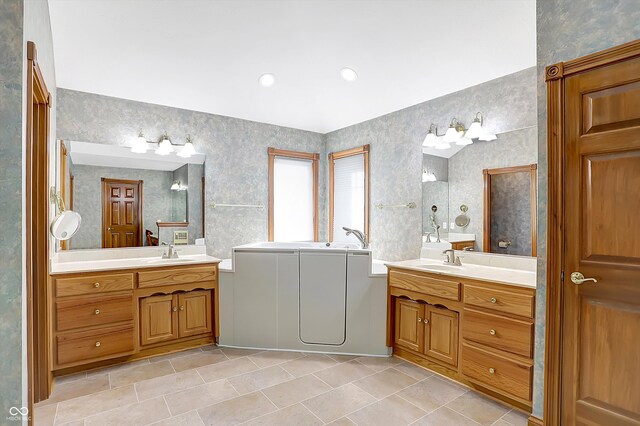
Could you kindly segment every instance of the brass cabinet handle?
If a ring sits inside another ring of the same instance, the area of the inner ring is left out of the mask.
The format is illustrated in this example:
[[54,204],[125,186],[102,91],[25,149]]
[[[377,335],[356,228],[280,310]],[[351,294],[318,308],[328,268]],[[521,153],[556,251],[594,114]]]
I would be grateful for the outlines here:
[[96,341],[95,346],[95,347],[99,347],[101,346],[101,342],[100,341]]
[[495,303],[493,304],[497,303],[497,299],[494,297],[493,297],[490,299],[491,303]]
[[99,288],[100,287],[100,283],[99,282],[95,282],[94,285],[95,288]]
[[420,317],[418,317],[417,321],[420,322],[422,322],[422,318]]
[[495,373],[495,369],[493,368],[489,368],[489,372],[490,374],[494,374]]
[[496,335],[496,331],[495,329],[491,329],[489,332],[490,335]]
[[583,274],[579,272],[573,272],[570,277],[571,280],[574,284],[579,285],[589,281],[596,283],[598,282],[597,279],[593,278],[585,278]]
[[180,306],[180,311],[184,311],[185,310],[184,306]]
[[423,321],[425,325],[429,323],[429,321],[426,317]]
[[172,310],[173,312],[177,312],[178,308],[177,307],[173,307]]
[[95,309],[95,315],[99,315],[100,314],[100,310],[99,309]]

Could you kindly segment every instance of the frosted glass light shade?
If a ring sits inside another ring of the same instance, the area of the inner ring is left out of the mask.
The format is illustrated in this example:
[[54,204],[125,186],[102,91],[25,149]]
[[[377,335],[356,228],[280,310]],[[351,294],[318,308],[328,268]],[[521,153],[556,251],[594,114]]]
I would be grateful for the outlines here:
[[474,139],[480,137],[482,133],[482,128],[481,124],[479,120],[474,120],[467,131],[465,136],[470,139]]
[[422,178],[422,182],[435,182],[437,179],[434,173],[432,172],[427,172],[426,169],[423,173]]
[[441,150],[445,150],[450,148],[451,147],[450,143],[442,141],[443,142],[438,142],[435,147],[435,149]]
[[430,131],[426,136],[423,142],[422,146],[425,147],[435,147],[438,141],[437,137],[434,133]]
[[178,153],[177,155],[181,157],[186,158],[190,157],[196,153],[195,149],[194,148],[193,143],[189,142],[188,141]]
[[146,153],[148,147],[146,139],[142,136],[138,136],[140,137],[137,137],[131,149],[131,152],[138,153]]
[[167,155],[174,151],[174,149],[171,143],[168,139],[165,139],[160,142],[158,147],[156,150],[156,154],[161,155]]
[[487,133],[489,132],[485,132],[478,138],[482,141],[492,141],[497,139],[497,137],[495,134]]
[[461,146],[469,145],[473,143],[473,142],[469,137],[465,135],[465,137],[463,137],[455,142],[456,145]]
[[458,132],[454,126],[450,126],[446,132],[443,138],[443,141],[447,143],[455,142],[457,140],[461,137],[460,133]]

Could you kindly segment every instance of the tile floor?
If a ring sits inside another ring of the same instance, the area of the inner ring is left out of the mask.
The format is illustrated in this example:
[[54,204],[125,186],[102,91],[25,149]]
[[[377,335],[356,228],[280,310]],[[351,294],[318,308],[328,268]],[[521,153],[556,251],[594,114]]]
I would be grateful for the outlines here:
[[467,388],[396,358],[382,358],[311,354],[205,347],[57,379],[51,399],[37,405],[34,416],[36,426],[53,425],[217,425],[352,425],[463,425],[525,426],[528,416],[486,398]]

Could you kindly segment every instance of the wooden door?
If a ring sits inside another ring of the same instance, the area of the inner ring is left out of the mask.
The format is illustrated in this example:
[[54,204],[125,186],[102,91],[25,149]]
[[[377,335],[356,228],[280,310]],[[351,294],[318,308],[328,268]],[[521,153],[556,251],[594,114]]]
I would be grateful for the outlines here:
[[426,304],[410,300],[397,298],[395,310],[395,344],[412,350],[418,352],[422,351],[424,338],[423,322]]
[[140,304],[140,319],[141,341],[141,345],[148,345],[173,340],[178,338],[178,297],[174,295],[159,295],[141,299]]
[[[562,385],[561,424],[618,425],[640,425],[640,258],[640,229],[637,216],[640,209],[640,56],[635,58],[581,72],[565,79],[565,228],[564,247]],[[579,273],[596,280],[579,283],[571,273]]]
[[456,367],[458,363],[458,313],[447,309],[429,305],[427,305],[425,311],[424,325],[425,329],[424,352],[426,355],[450,365]]
[[142,232],[142,181],[134,181],[102,178],[102,241],[103,248],[134,247],[143,245]]
[[193,291],[186,293],[178,294],[179,314],[179,338],[210,333],[212,332],[212,314],[211,291],[206,290],[200,291]]

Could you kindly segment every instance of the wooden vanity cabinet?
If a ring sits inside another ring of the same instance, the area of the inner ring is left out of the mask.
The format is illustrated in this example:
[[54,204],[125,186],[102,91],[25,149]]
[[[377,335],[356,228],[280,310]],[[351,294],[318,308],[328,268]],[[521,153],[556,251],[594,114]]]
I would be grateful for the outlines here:
[[422,321],[425,315],[425,304],[420,302],[406,299],[398,298],[395,303],[395,331],[394,335],[395,339],[394,343],[398,346],[404,347],[416,352],[421,352],[424,346],[424,330]]
[[193,291],[186,293],[178,294],[179,316],[178,324],[180,338],[211,333],[212,331],[212,318],[211,313],[212,307],[210,291]]
[[140,309],[139,313],[140,319],[140,339],[142,345],[148,345],[178,339],[178,296],[170,294],[168,295],[160,295],[147,297],[140,299]]

